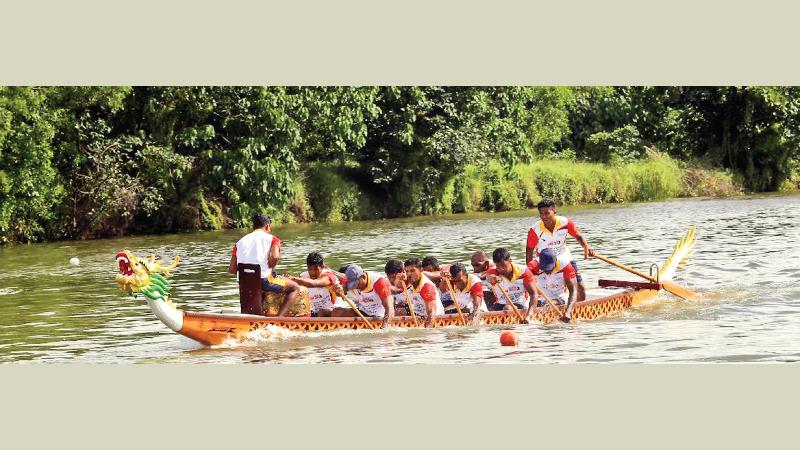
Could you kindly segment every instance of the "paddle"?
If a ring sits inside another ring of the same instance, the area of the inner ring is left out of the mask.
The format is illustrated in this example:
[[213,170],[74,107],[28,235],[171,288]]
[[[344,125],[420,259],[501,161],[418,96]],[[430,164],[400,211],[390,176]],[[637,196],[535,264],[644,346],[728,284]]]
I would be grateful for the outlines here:
[[563,313],[545,293],[536,285],[536,289],[538,292],[550,305],[560,316],[561,320],[565,319],[565,315]]
[[369,321],[360,311],[348,296],[346,294],[344,295],[340,295],[340,298],[344,299],[350,306],[357,315],[362,318],[369,328],[373,330],[375,329],[374,327]]
[[[514,311],[519,319],[521,323],[528,323],[523,317],[516,306],[511,300],[509,295],[505,289],[502,285],[498,283],[497,285],[500,289],[507,301]],[[494,284],[492,288],[496,297],[497,297],[496,291],[494,291]]]
[[403,282],[401,279],[401,284],[407,300],[408,308],[413,319],[415,327],[419,327],[418,322],[415,314],[412,300],[408,292],[407,287],[404,280]]
[[467,326],[466,320],[460,308],[458,300],[456,296],[453,288],[448,278],[444,277],[447,286],[457,310],[460,317],[464,326]]
[[653,283],[661,283],[665,290],[675,295],[684,299],[689,299],[698,295],[689,289],[667,280],[658,280],[650,276],[640,272],[632,268],[595,253],[593,256],[605,262],[641,277]]

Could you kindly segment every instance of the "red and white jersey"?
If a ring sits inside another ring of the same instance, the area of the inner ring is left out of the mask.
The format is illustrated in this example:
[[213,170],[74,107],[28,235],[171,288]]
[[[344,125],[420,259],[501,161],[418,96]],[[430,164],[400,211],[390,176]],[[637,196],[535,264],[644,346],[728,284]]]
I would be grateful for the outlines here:
[[550,248],[554,250],[558,258],[559,263],[563,266],[567,265],[572,259],[570,251],[566,245],[566,240],[568,235],[574,237],[579,233],[572,220],[562,216],[556,216],[554,228],[552,232],[544,226],[543,222],[540,220],[532,227],[528,230],[527,247],[535,250],[535,255],[538,255],[544,248]]
[[347,291],[347,294],[354,302],[359,309],[366,315],[374,317],[383,317],[386,311],[381,299],[389,297],[389,301],[392,301],[391,295],[390,284],[388,278],[373,271],[365,271],[367,278],[367,285],[364,290],[355,289]]
[[472,309],[473,303],[472,296],[481,297],[481,302],[480,311],[488,311],[488,309],[483,301],[483,286],[482,282],[478,276],[470,273],[467,277],[467,282],[465,287],[463,290],[459,290],[454,284],[453,289],[457,299],[458,303],[461,308],[468,308]]
[[[320,274],[320,278],[326,277],[330,279],[332,284],[327,287],[309,288],[309,294],[312,307],[312,312],[317,312],[321,309],[330,309],[337,307],[347,308],[348,304],[334,295],[335,287],[340,284],[338,278],[330,269],[323,269]],[[308,271],[299,274],[301,278],[310,278]]]
[[428,277],[422,274],[420,280],[416,286],[409,286],[413,306],[415,314],[420,317],[426,317],[425,303],[430,302],[435,302],[435,309],[434,314],[439,315],[444,314],[444,308],[442,304],[438,288]]
[[[539,261],[535,259],[528,264],[528,269],[535,275],[537,286],[552,300],[559,298],[566,301],[568,298],[568,293],[566,290],[566,280],[572,279],[576,279],[576,272],[573,266],[570,264],[563,266],[558,261],[552,273],[548,274],[541,271],[539,265]],[[537,299],[542,296],[537,293]],[[544,302],[544,297],[540,299]]]
[[266,278],[272,273],[272,269],[268,265],[268,257],[273,245],[280,247],[280,240],[275,236],[261,229],[257,229],[243,237],[235,244],[232,253],[237,258],[237,263],[252,264],[258,264],[261,268],[261,278]]
[[[533,273],[525,266],[511,262],[513,275],[509,278],[498,274],[496,267],[488,270],[487,274],[497,275],[500,279],[499,283],[506,291],[512,302],[523,305],[526,309],[529,305],[529,296],[524,285],[532,285],[534,282]],[[505,296],[501,291],[497,286],[495,296],[498,304],[508,304]]]

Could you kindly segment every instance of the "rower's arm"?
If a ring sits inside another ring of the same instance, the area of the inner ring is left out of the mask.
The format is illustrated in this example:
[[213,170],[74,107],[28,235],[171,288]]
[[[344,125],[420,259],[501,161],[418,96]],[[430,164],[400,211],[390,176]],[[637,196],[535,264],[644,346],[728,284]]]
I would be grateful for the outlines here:
[[576,278],[571,278],[564,281],[569,292],[569,295],[566,312],[568,317],[571,316],[571,312],[574,306],[576,297],[577,289],[577,282]]
[[431,280],[436,283],[439,283],[442,279],[441,273],[442,272],[438,271],[433,272],[423,271],[422,273],[428,277]]
[[232,274],[236,274],[238,270],[237,256],[234,253],[231,257],[230,263],[229,265],[228,272]]
[[483,301],[483,297],[471,293],[471,297],[473,305],[472,306],[473,314],[477,314],[480,310],[481,305]]
[[532,261],[533,257],[534,249],[530,247],[526,247],[526,264],[530,263]]
[[425,326],[428,327],[432,327],[434,323],[435,313],[435,301],[424,301],[426,311],[426,315]]
[[268,264],[270,268],[275,268],[278,263],[280,259],[280,245],[272,245],[270,252],[268,256]]
[[385,310],[382,326],[385,328],[388,324],[394,317],[394,306],[392,301],[393,297],[390,295],[385,295],[387,296],[380,298]]
[[386,328],[391,320],[394,318],[394,310],[393,297],[390,291],[390,284],[387,278],[381,278],[374,284],[374,290],[377,294],[384,308],[384,315],[381,328]]
[[589,258],[589,256],[595,255],[593,250],[577,228],[576,229],[576,233],[574,237],[579,244],[583,247],[585,260]]
[[529,307],[526,314],[526,318],[530,316],[535,308],[537,303],[536,299],[537,295],[536,283],[536,279],[534,278],[532,284],[524,284],[525,289],[529,296],[530,301],[529,302]]
[[330,286],[332,282],[330,278],[324,276],[320,278],[316,279],[305,278],[290,276],[288,278],[300,285],[311,288],[322,288]]

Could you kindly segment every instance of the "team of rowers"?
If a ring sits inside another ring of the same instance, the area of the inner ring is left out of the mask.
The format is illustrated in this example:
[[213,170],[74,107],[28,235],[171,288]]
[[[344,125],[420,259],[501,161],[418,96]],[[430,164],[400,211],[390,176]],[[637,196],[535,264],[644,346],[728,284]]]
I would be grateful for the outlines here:
[[279,317],[285,315],[297,300],[300,286],[308,287],[313,317],[355,317],[354,306],[362,316],[382,318],[382,326],[387,326],[394,316],[411,315],[422,320],[426,327],[432,326],[435,315],[459,312],[465,315],[470,323],[476,323],[484,311],[516,310],[528,321],[535,307],[546,305],[545,301],[567,306],[562,321],[570,321],[575,303],[585,300],[585,290],[577,265],[566,245],[567,236],[572,236],[583,247],[585,259],[593,255],[593,251],[571,219],[557,215],[554,201],[544,200],[537,205],[540,219],[528,231],[526,246],[526,265],[514,262],[506,248],[496,248],[490,258],[482,250],[471,254],[472,273],[461,262],[440,265],[435,257],[411,258],[402,261],[394,259],[387,262],[382,273],[366,270],[356,264],[347,265],[336,271],[328,267],[320,253],[312,252],[306,258],[306,271],[297,276],[276,276],[274,270],[280,258],[281,241],[271,233],[271,219],[258,213],[253,219],[254,231],[240,239],[233,248],[229,271],[236,274],[239,263],[260,265],[262,290],[284,294],[285,298],[278,312]]

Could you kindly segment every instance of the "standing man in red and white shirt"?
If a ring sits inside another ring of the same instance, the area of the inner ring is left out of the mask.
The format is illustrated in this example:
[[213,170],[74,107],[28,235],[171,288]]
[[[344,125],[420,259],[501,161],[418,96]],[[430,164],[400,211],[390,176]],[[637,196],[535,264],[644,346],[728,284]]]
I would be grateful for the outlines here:
[[234,274],[238,272],[238,263],[249,264],[256,264],[260,266],[261,285],[264,291],[286,294],[286,298],[279,308],[278,316],[283,316],[296,301],[299,293],[299,285],[287,279],[274,276],[273,271],[280,259],[280,249],[281,243],[277,236],[271,235],[271,217],[261,214],[255,214],[253,218],[253,231],[240,239],[234,246],[228,272]]
[[585,297],[585,288],[578,267],[577,262],[573,259],[569,249],[566,245],[567,236],[572,236],[583,248],[585,260],[594,255],[594,252],[571,219],[557,215],[554,201],[547,199],[538,203],[537,208],[539,212],[540,220],[528,230],[526,249],[526,264],[531,262],[535,256],[539,255],[543,249],[549,248],[553,250],[561,266],[572,265],[575,270],[578,287],[578,296],[577,301],[583,301]]
[[[542,250],[538,258],[527,264],[528,269],[534,274],[537,287],[551,300],[558,304],[563,304],[566,297],[567,302],[567,308],[562,321],[567,322],[571,321],[572,313],[575,304],[577,288],[576,272],[572,264],[561,265],[554,251],[550,248]],[[530,317],[534,305],[533,301],[528,311],[528,317]],[[537,303],[540,305],[546,301],[542,297]]]

